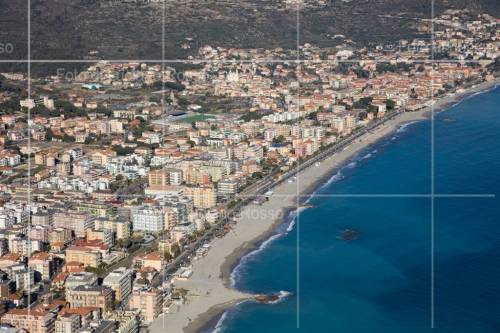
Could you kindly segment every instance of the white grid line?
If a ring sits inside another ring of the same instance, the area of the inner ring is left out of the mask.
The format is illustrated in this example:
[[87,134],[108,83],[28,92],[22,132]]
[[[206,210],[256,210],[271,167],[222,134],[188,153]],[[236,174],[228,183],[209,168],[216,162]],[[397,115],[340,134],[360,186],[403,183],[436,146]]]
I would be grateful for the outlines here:
[[[28,234],[27,241],[28,248],[27,252],[28,256],[27,260],[28,282],[28,297],[27,295],[28,303],[28,317],[31,318],[31,269],[29,263],[31,255],[31,246],[32,248],[31,239],[31,108],[28,108],[27,112],[28,130],[28,190],[27,194],[28,196],[27,200],[28,206],[28,226],[27,230]],[[31,87],[31,16],[31,0],[27,0],[28,8],[27,7],[28,13],[27,18],[28,30],[27,53],[28,58],[27,67],[27,75],[28,79],[27,84],[27,96],[30,100],[32,94]]]
[[[296,290],[297,294],[296,301],[296,328],[300,330],[300,307],[301,303],[300,292],[300,245],[300,216],[299,212],[296,216]],[[296,44],[297,60],[296,67],[297,91],[297,108],[300,113],[301,85],[300,79],[301,75],[300,60],[301,60],[300,53],[300,3],[301,2],[297,1],[296,16],[296,30],[297,36],[296,40],[297,46]],[[296,175],[297,177],[296,186],[297,194],[297,198],[296,203],[297,205],[296,210],[298,213],[300,206],[300,172]],[[297,166],[300,171],[300,160],[300,159],[297,159]],[[298,123],[300,129],[300,119],[296,119]]]
[[[162,12],[162,50],[161,52],[162,56],[162,60],[166,59],[165,58],[165,47],[166,49],[165,40],[165,27],[166,5],[166,1],[163,1]],[[161,61],[161,69],[162,91],[162,99],[161,104],[162,108],[161,113],[163,118],[165,111],[165,82],[164,78],[165,68],[165,61]],[[166,327],[166,314],[164,308],[165,300],[163,300],[162,307],[162,314],[163,312],[162,321],[162,326],[164,330]],[[165,269],[162,273],[162,281],[164,285],[167,277]],[[162,134],[163,139],[165,135],[165,126],[161,126]],[[162,232],[163,237],[163,241],[165,241],[165,231]]]
[[[316,197],[321,198],[433,198],[473,198],[494,199],[498,196],[496,194],[466,193],[461,194],[457,193],[444,194],[434,193],[436,194],[428,193],[366,193],[324,194],[313,194],[272,194],[272,197],[295,198],[297,197],[304,198]],[[136,195],[117,195],[121,198],[148,198],[161,197],[161,195],[142,195],[138,194]],[[234,195],[238,198],[249,198],[268,197],[264,194],[250,194],[246,195]]]
[[267,59],[265,58],[261,59],[257,58],[253,59],[232,60],[228,59],[215,60],[211,59],[167,59],[163,60],[159,59],[154,60],[134,59],[97,59],[93,60],[85,59],[14,59],[0,59],[0,63],[38,63],[42,64],[47,63],[79,63],[96,64],[100,62],[105,63],[114,63],[118,64],[131,63],[151,63],[155,64],[162,63],[201,64],[241,64],[247,63],[249,64],[260,63],[264,64],[269,63],[307,63],[328,63],[332,64],[349,63],[369,62],[386,63],[393,61],[397,61],[405,63],[415,63],[430,64],[443,63],[476,64],[483,63],[483,60],[467,60],[445,59],[438,59],[434,60],[428,59],[412,59],[396,58],[386,57],[388,58],[376,59]]
[[434,95],[434,70],[435,62],[434,64],[435,56],[435,0],[431,0],[431,60],[433,61],[431,69],[431,148],[431,220],[430,241],[431,251],[430,258],[431,262],[430,301],[430,325],[431,329],[435,329],[435,196],[434,198],[435,190],[435,109],[434,104],[435,100]]

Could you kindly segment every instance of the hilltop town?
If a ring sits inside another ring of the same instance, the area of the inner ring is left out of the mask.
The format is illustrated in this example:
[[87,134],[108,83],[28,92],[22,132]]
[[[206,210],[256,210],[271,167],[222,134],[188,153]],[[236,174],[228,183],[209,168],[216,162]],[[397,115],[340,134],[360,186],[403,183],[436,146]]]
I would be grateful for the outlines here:
[[[181,308],[189,297],[189,290],[177,287],[176,282],[189,280],[193,273],[192,263],[210,253],[212,240],[225,237],[232,229],[242,208],[249,205],[259,206],[271,197],[276,184],[297,182],[296,169],[306,164],[321,163],[324,155],[341,144],[346,145],[390,119],[409,113],[431,108],[435,102],[487,82],[497,82],[500,69],[500,20],[489,15],[473,15],[466,11],[448,11],[435,19],[434,39],[411,39],[361,48],[344,36],[335,36],[340,41],[330,48],[305,43],[297,49],[232,48],[204,45],[180,67],[176,63],[96,61],[78,67],[66,62],[51,74],[31,78],[30,91],[26,89],[27,75],[21,72],[3,72],[0,77],[0,308],[0,323],[8,332],[57,333],[110,332],[131,333],[146,329],[158,317]],[[321,2],[310,2],[305,5],[321,6]],[[188,42],[179,48],[191,48]]]

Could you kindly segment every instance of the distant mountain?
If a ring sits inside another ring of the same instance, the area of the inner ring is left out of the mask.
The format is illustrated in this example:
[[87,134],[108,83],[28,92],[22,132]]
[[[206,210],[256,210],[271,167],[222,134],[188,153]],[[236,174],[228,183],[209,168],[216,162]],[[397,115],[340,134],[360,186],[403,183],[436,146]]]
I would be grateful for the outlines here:
[[[31,37],[32,59],[162,59],[162,17],[163,3],[151,1],[109,0],[31,0]],[[199,45],[271,48],[275,47],[294,48],[296,44],[297,30],[296,12],[291,0],[166,0],[165,33],[165,57],[169,59],[182,59],[195,54]],[[338,41],[334,35],[344,35],[360,45],[375,41],[388,41],[426,35],[421,29],[422,21],[431,17],[431,0],[305,0],[307,5],[300,12],[300,43],[310,42],[322,46],[334,46]],[[0,0],[0,44],[11,43],[14,49],[10,53],[0,52],[0,59],[26,59],[27,45],[27,14],[26,1]],[[468,9],[475,12],[486,12],[500,17],[500,0],[436,0],[436,15],[449,8]],[[47,72],[47,66],[33,64],[34,71]],[[13,64],[15,68],[22,70],[25,66]]]

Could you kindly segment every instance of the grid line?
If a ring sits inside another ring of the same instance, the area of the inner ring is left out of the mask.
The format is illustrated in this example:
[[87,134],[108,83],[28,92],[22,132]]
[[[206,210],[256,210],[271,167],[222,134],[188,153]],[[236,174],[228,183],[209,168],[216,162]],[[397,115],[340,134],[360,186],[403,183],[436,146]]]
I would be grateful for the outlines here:
[[[166,1],[163,1],[162,10],[162,31],[161,36],[162,40],[161,45],[162,49],[161,52],[162,56],[162,60],[166,59],[165,58],[166,45],[165,44],[165,27],[166,5]],[[161,113],[163,118],[165,111],[165,80],[164,76],[165,70],[165,61],[161,61],[161,69],[162,91],[161,107],[162,107]],[[164,302],[162,305],[162,314],[163,312],[162,321],[162,326],[164,330],[166,327],[166,314],[164,308]],[[163,270],[162,275],[162,282],[164,285],[167,278],[166,270]],[[166,136],[165,135],[165,126],[161,126],[162,133],[162,137]],[[162,232],[163,241],[165,241],[165,232]]]
[[[300,286],[301,288],[300,279],[300,259],[301,261],[300,252],[300,215],[299,211],[301,202],[300,201],[300,172],[297,172],[296,184],[297,188],[296,209],[297,212],[296,219],[296,289],[297,294],[296,301],[296,328],[300,330],[300,307],[301,303]],[[297,33],[296,43],[297,61],[296,59],[297,98],[297,109],[300,113],[301,87],[301,72],[300,39],[300,2],[297,0],[296,17],[296,35]],[[297,167],[300,171],[300,158],[297,161]],[[297,121],[300,129],[300,117]]]
[[[298,196],[302,198],[317,197],[330,198],[350,198],[354,197],[365,198],[437,198],[485,198],[494,199],[498,196],[495,194],[480,194],[482,193],[474,194],[475,193],[468,194],[466,193],[462,194],[456,193],[458,194],[449,193],[451,194],[442,193],[444,194],[434,193],[436,194],[428,193],[365,193],[325,194],[313,194],[315,193],[307,194],[279,194],[273,193],[271,197],[295,198]],[[237,195],[234,197],[245,198],[250,198],[265,197],[268,195],[262,194],[250,194],[246,195]],[[136,195],[119,195],[120,198],[143,198],[150,197],[150,195],[142,195],[138,194]]]
[[[32,316],[31,315],[31,268],[29,262],[31,258],[31,250],[32,246],[31,239],[31,169],[31,151],[32,153],[31,144],[31,108],[28,108],[27,112],[28,132],[28,177],[27,175],[28,185],[27,199],[28,207],[28,225],[27,229],[28,235],[27,242],[28,248],[27,252],[28,256],[27,260],[28,282],[28,297],[27,295],[28,303],[28,317]],[[27,66],[27,75],[28,79],[27,84],[27,96],[30,100],[32,95],[31,86],[31,14],[31,0],[27,0],[27,11],[28,9],[27,18],[27,31],[28,29],[27,52],[28,59]]]
[[264,63],[262,64],[271,63],[306,63],[329,63],[333,64],[346,63],[373,62],[380,63],[386,63],[392,61],[397,61],[407,63],[438,64],[456,63],[463,64],[478,64],[489,60],[477,60],[437,59],[433,60],[429,59],[420,59],[388,58],[379,59],[270,59],[262,58],[233,60],[227,59],[216,60],[212,59],[158,59],[154,60],[148,59],[95,59],[91,60],[87,59],[6,59],[0,59],[0,63],[57,63],[84,63],[95,64],[100,62],[107,63],[115,63],[119,64],[126,63],[151,63],[155,64],[162,63],[199,64],[208,63],[217,64]]
[[434,84],[435,50],[435,0],[431,0],[431,60],[433,61],[431,65],[431,121],[431,195],[431,217],[430,244],[431,250],[430,258],[431,264],[430,289],[430,325],[431,329],[435,329],[435,195],[434,197],[435,191],[435,111]]

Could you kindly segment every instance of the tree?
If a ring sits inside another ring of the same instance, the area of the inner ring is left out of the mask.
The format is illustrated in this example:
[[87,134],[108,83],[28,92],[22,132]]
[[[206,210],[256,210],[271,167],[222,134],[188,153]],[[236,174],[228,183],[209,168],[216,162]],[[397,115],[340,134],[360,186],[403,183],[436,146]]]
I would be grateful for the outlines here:
[[70,136],[66,134],[64,134],[62,138],[62,141],[68,143],[70,143],[75,142],[75,138],[74,136]]
[[262,172],[255,172],[252,174],[252,178],[259,179],[263,178],[263,176]]
[[46,131],[45,136],[45,140],[50,141],[52,141],[52,139],[54,136],[54,135],[51,129],[49,127]]
[[396,105],[395,101],[394,101],[390,99],[389,98],[386,102],[386,106],[387,110],[392,110],[394,109]]
[[118,156],[124,156],[132,154],[134,151],[134,149],[130,147],[123,147],[119,145],[114,145],[113,147],[112,145],[112,150],[116,152]]
[[272,143],[275,144],[280,144],[286,142],[286,138],[282,135],[278,135],[280,136],[273,138]]

